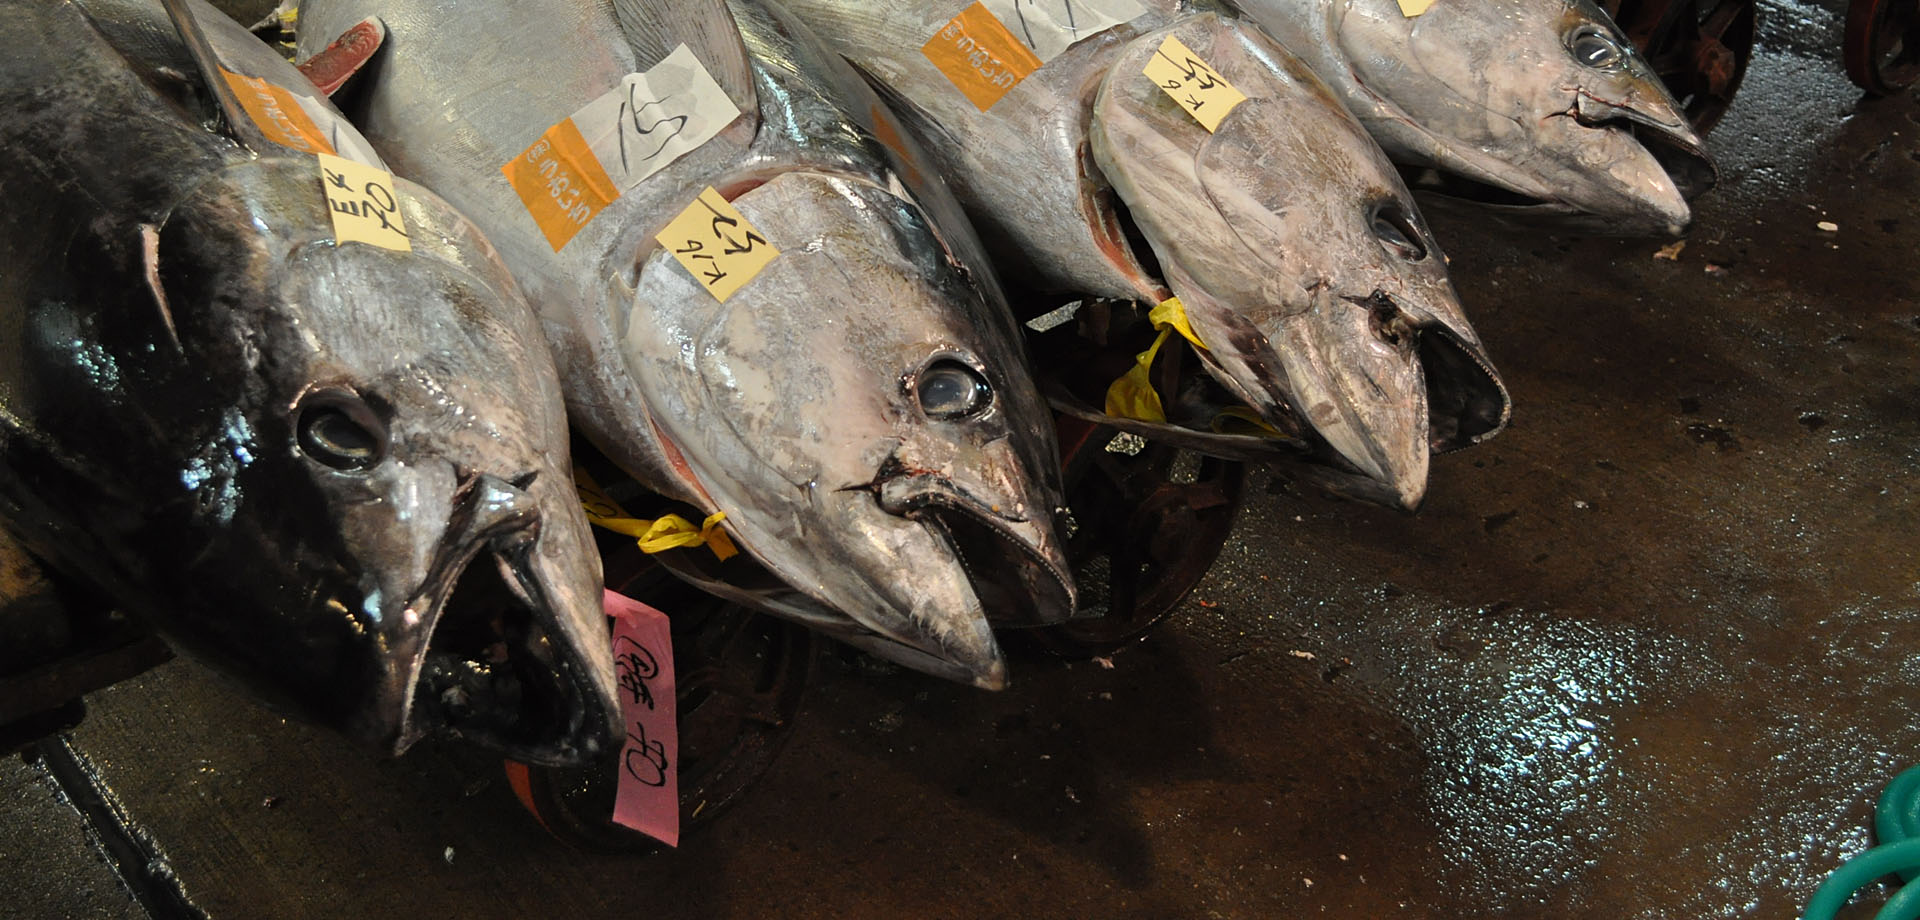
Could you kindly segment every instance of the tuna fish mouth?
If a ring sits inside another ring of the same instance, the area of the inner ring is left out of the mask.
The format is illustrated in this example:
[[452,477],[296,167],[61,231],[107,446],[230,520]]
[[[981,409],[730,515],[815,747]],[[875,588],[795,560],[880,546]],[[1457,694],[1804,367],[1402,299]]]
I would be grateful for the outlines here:
[[907,470],[892,458],[870,487],[881,510],[927,525],[946,542],[964,569],[969,583],[991,624],[998,628],[1033,627],[1061,623],[1072,616],[1076,605],[1075,586],[1068,572],[1064,551],[1053,538],[1053,529],[1045,523],[999,511],[939,473]]
[[1432,453],[1445,453],[1485,441],[1502,431],[1510,421],[1511,399],[1500,377],[1478,350],[1465,343],[1453,330],[1441,324],[1422,329],[1417,352],[1428,389],[1429,441]]
[[724,575],[711,561],[700,554],[675,551],[655,557],[677,577],[723,599],[792,620],[856,648],[936,677],[989,689],[1003,689],[1008,679],[1004,662],[996,660],[978,668],[956,661],[930,640],[921,641],[880,632],[794,588],[758,560],[744,554],[726,563]]
[[[552,627],[559,622],[555,605],[533,562],[540,531],[538,516],[528,515],[485,530],[462,544],[445,547],[408,611],[418,611],[431,630],[417,657],[396,753],[431,732],[456,736],[528,763],[559,766],[583,764],[604,747],[608,713],[578,652]],[[453,534],[472,531],[456,525]]]
[[582,761],[599,743],[590,733],[591,688],[563,658],[565,651],[542,624],[541,603],[526,590],[539,585],[527,572],[527,547],[494,547],[474,556],[443,601],[416,678],[405,733],[411,739],[442,731],[528,762],[563,765]]

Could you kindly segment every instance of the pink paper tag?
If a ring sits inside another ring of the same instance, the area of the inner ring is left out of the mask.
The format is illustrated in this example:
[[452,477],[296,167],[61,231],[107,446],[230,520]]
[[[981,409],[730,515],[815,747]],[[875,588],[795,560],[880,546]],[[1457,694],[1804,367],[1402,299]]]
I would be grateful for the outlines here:
[[668,616],[653,608],[608,589],[603,598],[604,611],[613,618],[612,643],[625,734],[613,816],[615,822],[677,847],[680,815],[677,778],[677,731],[674,672]]

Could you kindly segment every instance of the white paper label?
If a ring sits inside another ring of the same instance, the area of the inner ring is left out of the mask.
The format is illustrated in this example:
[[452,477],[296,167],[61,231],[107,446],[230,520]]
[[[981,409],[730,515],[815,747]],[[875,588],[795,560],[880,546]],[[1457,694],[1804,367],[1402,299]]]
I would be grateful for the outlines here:
[[613,182],[621,189],[629,189],[712,138],[742,113],[686,44],[682,44],[649,70],[627,75],[618,87],[573,113],[572,121]]
[[1143,15],[1147,10],[1139,0],[980,0],[1017,40],[1031,48],[1042,62],[1050,61],[1073,43]]

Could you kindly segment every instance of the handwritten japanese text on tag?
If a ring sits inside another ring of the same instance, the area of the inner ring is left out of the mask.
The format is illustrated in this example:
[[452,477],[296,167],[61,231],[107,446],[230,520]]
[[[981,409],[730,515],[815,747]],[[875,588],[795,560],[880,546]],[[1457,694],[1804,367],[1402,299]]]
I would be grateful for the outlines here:
[[723,302],[756,275],[780,253],[748,220],[714,189],[709,186],[655,237],[703,287]]
[[1146,12],[1145,6],[1137,0],[981,0],[982,5],[992,12],[1014,37],[1033,51],[1043,63],[1051,60],[1075,42],[1137,18]]
[[647,834],[671,846],[677,846],[680,815],[677,778],[678,764],[676,691],[669,620],[661,611],[608,590],[603,595],[604,610],[613,619],[612,644],[623,733],[613,817],[615,823]]
[[1175,37],[1167,36],[1142,72],[1210,132],[1214,131],[1229,112],[1246,98],[1209,65]]
[[621,194],[709,140],[740,116],[741,111],[684,43],[647,71],[626,75],[617,86],[553,126],[518,157],[501,169],[555,252],[560,250],[604,208]]

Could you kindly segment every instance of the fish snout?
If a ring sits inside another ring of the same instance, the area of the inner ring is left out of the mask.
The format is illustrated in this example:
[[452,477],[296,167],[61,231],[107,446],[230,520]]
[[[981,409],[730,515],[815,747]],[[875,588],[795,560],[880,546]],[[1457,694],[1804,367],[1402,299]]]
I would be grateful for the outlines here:
[[[1604,218],[1623,210],[1636,216],[1650,230],[1680,236],[1691,221],[1690,201],[1717,185],[1717,170],[1700,138],[1668,95],[1654,83],[1643,92],[1629,92],[1616,99],[1582,90],[1576,98],[1571,117],[1589,137],[1575,153],[1576,157],[1595,156],[1595,162],[1585,172],[1601,187],[1589,194],[1618,196],[1619,201],[1612,208],[1596,204],[1593,213]],[[1606,140],[1592,141],[1592,131],[1606,132]]]
[[[537,471],[509,478],[483,473],[462,475],[446,530],[428,576],[397,619],[412,628],[412,648],[390,689],[401,697],[382,708],[402,715],[391,729],[395,754],[431,732],[446,732],[528,762],[558,765],[583,763],[607,746],[616,710],[608,677],[591,656],[601,650],[603,622],[595,585],[565,583],[564,576],[576,566],[553,565],[542,556],[544,522],[539,498],[532,492]],[[592,552],[589,543],[571,550]]]
[[1076,612],[1077,592],[1064,546],[1054,522],[1054,509],[1023,501],[1017,505],[994,504],[940,472],[909,469],[892,462],[875,481],[875,499],[883,511],[926,524],[946,540],[965,569],[968,580],[989,622],[997,628],[1035,627],[1063,622]]

